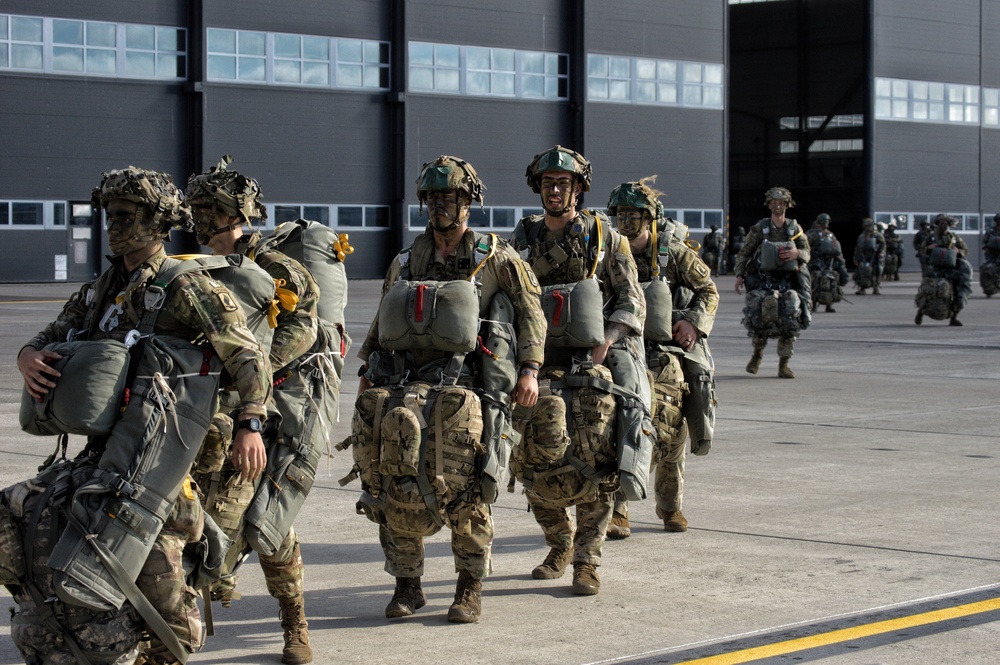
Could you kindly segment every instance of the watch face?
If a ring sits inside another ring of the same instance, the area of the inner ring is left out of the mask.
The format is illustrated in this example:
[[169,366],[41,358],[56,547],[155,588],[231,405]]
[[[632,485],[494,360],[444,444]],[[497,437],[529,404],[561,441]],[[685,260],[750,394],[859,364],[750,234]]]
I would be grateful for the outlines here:
[[237,429],[248,429],[252,432],[261,432],[261,423],[260,418],[252,417],[247,419],[240,422]]

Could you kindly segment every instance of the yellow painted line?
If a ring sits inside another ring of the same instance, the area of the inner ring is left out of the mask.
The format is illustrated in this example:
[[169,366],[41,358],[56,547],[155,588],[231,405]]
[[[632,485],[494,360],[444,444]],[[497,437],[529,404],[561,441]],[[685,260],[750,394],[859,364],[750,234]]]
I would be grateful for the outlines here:
[[950,620],[971,615],[1000,609],[1000,597],[974,603],[874,623],[771,644],[730,653],[687,661],[683,661],[683,665],[731,665],[750,662],[763,659],[886,633],[898,630]]

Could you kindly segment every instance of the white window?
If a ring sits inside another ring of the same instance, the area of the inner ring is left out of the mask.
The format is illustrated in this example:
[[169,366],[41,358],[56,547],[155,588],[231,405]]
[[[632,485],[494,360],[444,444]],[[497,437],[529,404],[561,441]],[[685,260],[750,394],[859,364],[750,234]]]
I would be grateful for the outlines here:
[[622,103],[651,104],[723,109],[723,67],[719,64],[659,60],[647,58],[634,58],[590,53],[587,59],[587,91],[589,100]]
[[568,98],[568,56],[564,54],[472,46],[418,42],[409,42],[408,87],[411,92],[558,100]]
[[897,79],[877,78],[875,82],[875,119],[921,122],[992,126],[1000,126],[1000,120],[997,116],[997,104],[990,105],[990,101],[996,101],[996,96],[987,94],[987,90],[975,85]]
[[18,70],[43,70],[43,19],[38,17],[0,15],[0,67]]
[[125,76],[139,78],[186,78],[187,71],[186,50],[186,31],[182,29],[147,25],[125,25]]
[[982,124],[987,127],[1000,127],[1000,89],[992,88],[982,88],[982,113],[983,115]]
[[389,227],[389,206],[358,205],[296,204],[295,203],[267,205],[269,211],[267,229],[287,221],[292,221],[300,218],[316,221],[336,229],[343,227],[363,227],[372,228]]
[[350,89],[389,89],[389,46],[386,42],[318,36],[208,28],[208,80]]
[[115,24],[104,22],[52,19],[52,71],[106,75],[114,75],[116,70],[117,32]]

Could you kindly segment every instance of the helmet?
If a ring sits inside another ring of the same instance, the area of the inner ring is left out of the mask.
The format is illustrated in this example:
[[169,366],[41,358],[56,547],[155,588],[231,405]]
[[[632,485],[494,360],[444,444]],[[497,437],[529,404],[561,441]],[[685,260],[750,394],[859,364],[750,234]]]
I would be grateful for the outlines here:
[[767,206],[771,200],[780,200],[786,202],[789,208],[794,207],[795,203],[789,190],[783,187],[775,186],[766,191],[764,205]]
[[260,186],[255,179],[247,177],[235,171],[226,170],[233,159],[231,155],[224,155],[216,166],[201,174],[191,176],[188,180],[185,195],[190,205],[206,204],[211,205],[217,204],[229,214],[241,216],[247,224],[254,219],[267,220],[266,209],[263,204]]
[[454,189],[463,192],[472,200],[483,204],[484,198],[483,192],[486,188],[473,167],[467,162],[458,157],[443,155],[423,165],[416,181],[417,187],[417,196],[422,206],[426,201],[428,192]]
[[140,205],[128,228],[120,228],[117,234],[118,238],[110,243],[112,251],[117,257],[136,246],[167,237],[173,228],[188,231],[193,228],[190,212],[181,192],[174,184],[170,174],[130,166],[126,168],[102,173],[101,185],[92,190],[91,199],[93,207],[106,208],[111,201],[118,199],[131,201]]
[[[608,214],[612,216],[617,216],[619,208],[633,208],[647,212],[654,221],[662,217],[662,205],[658,198],[663,193],[648,186],[655,181],[657,176],[653,175],[640,180],[621,184],[611,192],[607,206]],[[618,222],[618,230],[629,238],[635,238],[642,230],[642,223],[628,225]]]
[[862,225],[864,229],[870,228],[875,229],[875,224],[874,220],[870,217],[866,217],[862,219],[863,223]]
[[718,228],[719,228],[717,224],[713,224],[711,225],[710,226],[710,230],[713,231],[713,232],[718,230]]
[[943,213],[937,215],[932,222],[936,225],[944,220],[950,228],[952,226],[957,226],[958,220],[951,216]]
[[534,193],[540,193],[540,178],[543,173],[554,171],[563,171],[575,174],[579,177],[583,192],[590,191],[592,167],[590,163],[579,153],[564,147],[557,145],[552,148],[536,155],[529,164],[525,173],[527,183]]
[[826,213],[821,213],[816,217],[815,222],[819,227],[823,228],[827,228],[831,220],[831,216]]

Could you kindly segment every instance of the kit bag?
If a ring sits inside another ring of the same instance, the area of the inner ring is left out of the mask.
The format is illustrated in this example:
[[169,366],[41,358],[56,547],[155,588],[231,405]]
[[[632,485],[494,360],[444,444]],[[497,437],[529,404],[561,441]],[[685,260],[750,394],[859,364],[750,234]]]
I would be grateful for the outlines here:
[[546,340],[546,346],[561,347],[590,348],[604,343],[604,328],[603,299],[598,281],[594,279],[585,279],[575,283],[542,286],[541,306],[548,325]]

